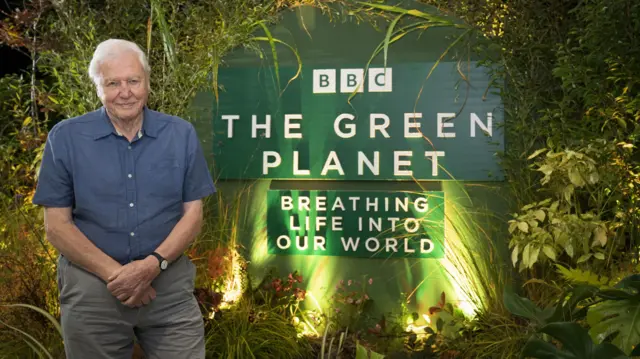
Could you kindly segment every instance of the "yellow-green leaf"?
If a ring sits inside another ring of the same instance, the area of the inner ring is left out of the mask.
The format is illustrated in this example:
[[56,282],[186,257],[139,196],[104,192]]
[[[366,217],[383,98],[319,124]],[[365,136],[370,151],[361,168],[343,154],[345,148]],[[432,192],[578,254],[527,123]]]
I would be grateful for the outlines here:
[[567,244],[565,247],[565,251],[572,259],[574,255],[574,249],[572,245],[573,244]]
[[570,202],[571,198],[572,195],[574,190],[574,186],[570,184],[571,185],[567,185],[563,190],[564,197],[567,202]]
[[585,181],[583,180],[582,176],[579,171],[576,167],[571,167],[568,172],[568,175],[570,180],[573,185],[577,187],[581,187],[585,185]]
[[600,260],[604,260],[605,258],[604,254],[600,252],[598,252],[594,254],[594,257]]
[[519,245],[517,244],[513,250],[512,253],[511,258],[513,266],[515,267],[516,264],[518,259],[519,249]]
[[525,246],[525,247],[522,254],[522,264],[527,267],[529,267],[530,251],[531,245],[530,243]]
[[528,264],[530,268],[538,261],[539,254],[541,249],[539,248],[541,247],[537,247],[530,250],[530,256]]
[[30,116],[26,118],[25,119],[23,122],[22,126],[25,127],[29,125],[32,121],[32,117]]
[[527,233],[528,233],[529,229],[529,227],[528,223],[524,222],[518,222],[518,227],[522,232]]
[[530,160],[536,157],[542,153],[548,150],[546,149],[548,148],[542,148],[537,150],[526,159],[529,160]]
[[509,232],[510,234],[514,232],[514,231],[517,227],[517,222],[515,221],[510,221],[509,228]]
[[601,225],[594,230],[594,244],[599,244],[603,247],[605,246],[607,242],[607,238],[606,231]]
[[548,176],[553,172],[553,168],[551,166],[547,165],[541,165],[538,170],[543,173],[547,176]]
[[549,245],[544,245],[543,250],[544,253],[547,257],[553,261],[557,260],[556,259],[556,253],[554,248]]
[[592,253],[588,253],[579,257],[579,260],[578,258],[577,263],[581,263],[586,261],[591,258],[593,254]]
[[534,212],[534,215],[539,222],[543,222],[544,221],[546,217],[546,213],[542,209],[538,209],[538,210]]

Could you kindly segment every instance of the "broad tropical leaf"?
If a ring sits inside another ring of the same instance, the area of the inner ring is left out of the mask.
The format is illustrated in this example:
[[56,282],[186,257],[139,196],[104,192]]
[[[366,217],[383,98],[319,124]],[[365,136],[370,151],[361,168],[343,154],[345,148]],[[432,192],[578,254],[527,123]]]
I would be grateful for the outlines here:
[[609,343],[595,345],[586,330],[576,323],[568,322],[560,322],[556,323],[551,323],[541,328],[540,332],[548,335],[560,342],[562,349],[558,349],[555,345],[534,337],[530,338],[523,350],[521,357],[544,359],[600,359],[604,358],[619,359],[628,358],[619,348]]
[[640,301],[628,299],[622,300],[609,300],[590,308],[587,314],[587,321],[591,327],[589,332],[594,341],[598,343],[602,342],[610,336],[616,334],[612,342],[619,347],[623,349],[625,353],[630,353],[635,345],[640,343]]

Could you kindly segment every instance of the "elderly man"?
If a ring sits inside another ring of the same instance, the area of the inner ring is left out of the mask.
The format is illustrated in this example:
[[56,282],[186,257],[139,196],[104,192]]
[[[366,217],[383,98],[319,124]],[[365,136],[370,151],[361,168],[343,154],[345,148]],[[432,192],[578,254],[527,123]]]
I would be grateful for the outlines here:
[[100,43],[88,68],[103,106],[97,110],[59,123],[49,132],[33,203],[45,206],[45,225],[48,240],[59,250],[58,277],[64,342],[67,359],[131,358],[135,337],[148,358],[186,359],[204,358],[204,332],[202,316],[193,294],[195,267],[183,253],[200,230],[202,219],[202,199],[216,191],[195,131],[191,124],[177,117],[153,111],[146,107],[149,90],[149,67],[144,54],[135,43],[113,39]]

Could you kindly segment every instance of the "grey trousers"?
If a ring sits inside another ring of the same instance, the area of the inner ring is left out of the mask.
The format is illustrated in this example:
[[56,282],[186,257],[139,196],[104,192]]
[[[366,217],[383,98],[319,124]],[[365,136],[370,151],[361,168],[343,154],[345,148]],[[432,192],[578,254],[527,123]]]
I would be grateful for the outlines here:
[[138,341],[148,359],[205,359],[204,326],[201,311],[193,294],[195,274],[195,266],[186,256],[182,256],[156,278],[152,284],[158,296],[147,305],[139,308],[130,308],[124,305],[109,292],[104,281],[70,262],[62,255],[58,261],[58,286],[60,294],[61,314],[61,323],[66,355],[67,359],[132,359],[134,339]]

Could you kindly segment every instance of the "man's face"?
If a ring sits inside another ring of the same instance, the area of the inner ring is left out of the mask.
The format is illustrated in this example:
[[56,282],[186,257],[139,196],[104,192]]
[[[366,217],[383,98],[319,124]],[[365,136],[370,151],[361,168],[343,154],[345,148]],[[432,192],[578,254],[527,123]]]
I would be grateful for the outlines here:
[[147,101],[148,95],[148,85],[146,75],[143,67],[135,53],[131,52],[125,52],[115,57],[109,58],[105,61],[101,63],[100,69],[101,77],[101,94],[100,98],[110,117],[114,117],[122,121],[131,121],[141,116],[144,107]]

